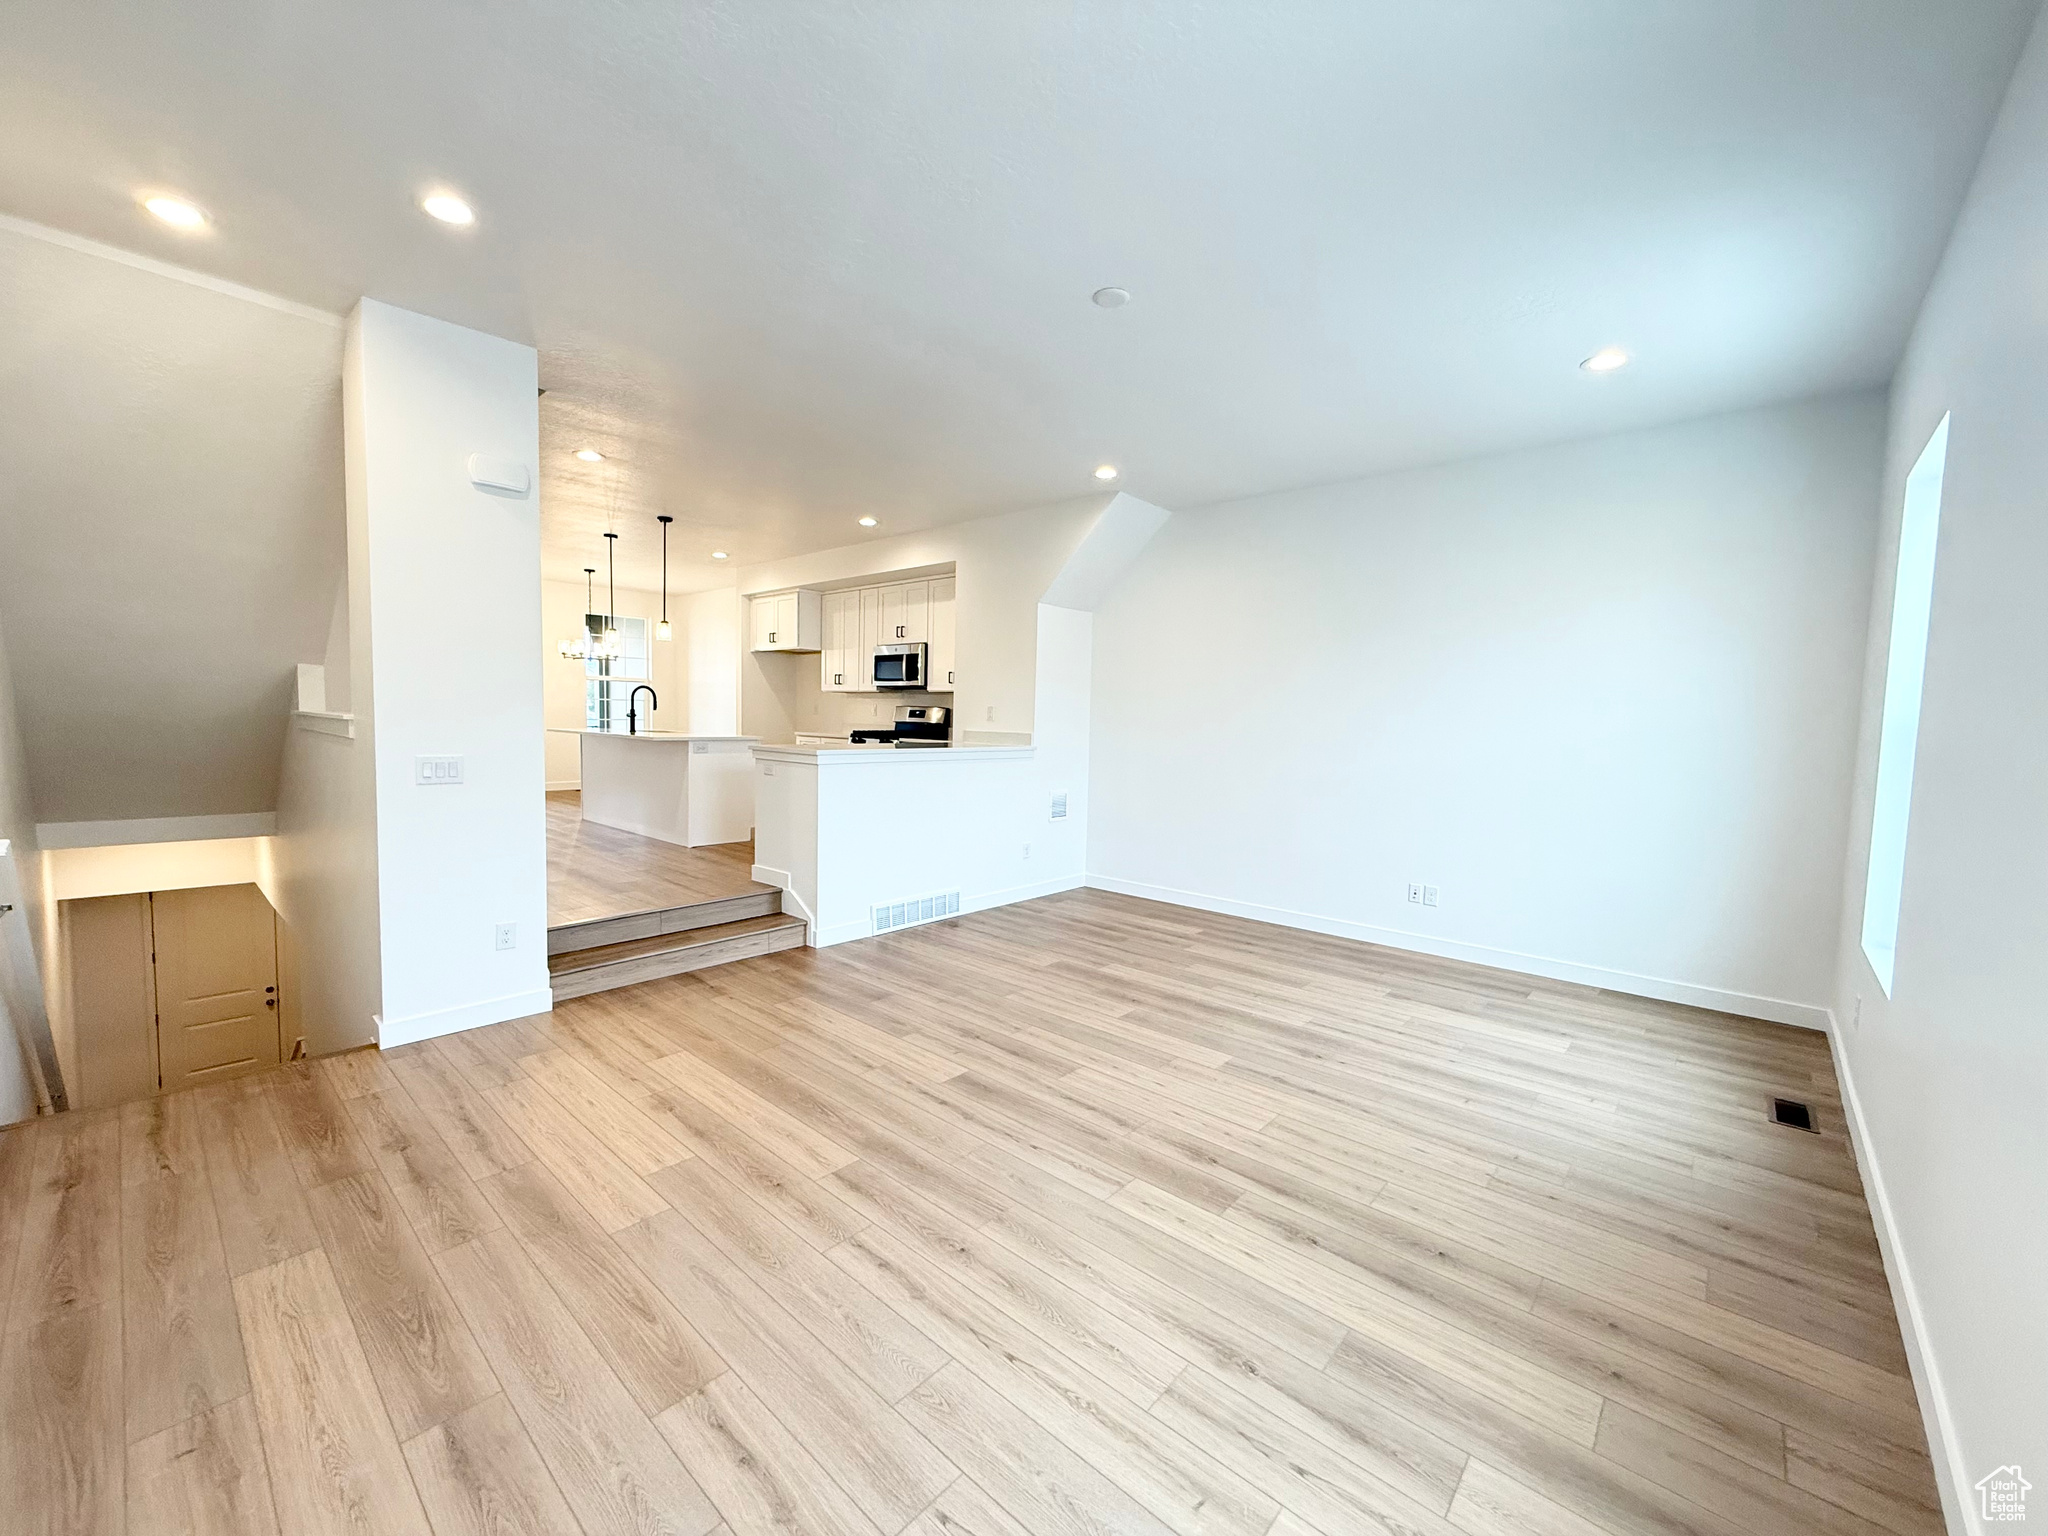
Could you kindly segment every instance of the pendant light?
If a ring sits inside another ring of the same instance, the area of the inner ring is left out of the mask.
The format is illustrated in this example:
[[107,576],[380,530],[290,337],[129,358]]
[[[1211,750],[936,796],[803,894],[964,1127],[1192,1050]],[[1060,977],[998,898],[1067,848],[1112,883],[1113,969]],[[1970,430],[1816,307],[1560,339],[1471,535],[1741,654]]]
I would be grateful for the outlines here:
[[616,659],[622,654],[623,648],[616,625],[615,547],[618,534],[608,531],[603,535],[607,542],[608,609],[604,617],[604,626],[596,654],[605,661]]
[[581,661],[589,659],[593,652],[592,647],[597,637],[595,623],[597,616],[591,611],[594,568],[586,567],[586,599],[584,625],[573,639],[562,641],[558,647],[561,658]]
[[669,525],[673,520],[672,515],[660,514],[657,519],[662,526],[662,564],[661,615],[656,628],[656,638],[666,642],[672,638],[672,628],[666,612],[666,595]]

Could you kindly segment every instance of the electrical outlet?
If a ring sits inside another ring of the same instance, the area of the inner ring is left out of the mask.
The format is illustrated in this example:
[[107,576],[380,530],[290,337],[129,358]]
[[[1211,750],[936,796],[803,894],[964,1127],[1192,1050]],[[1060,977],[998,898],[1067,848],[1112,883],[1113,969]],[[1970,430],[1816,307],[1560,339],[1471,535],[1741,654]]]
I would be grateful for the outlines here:
[[1030,843],[1025,843],[1022,847],[1022,857],[1027,861],[1031,858],[1032,848]]
[[497,924],[495,930],[495,948],[501,951],[510,950],[516,948],[516,924],[512,923]]
[[1436,907],[1438,903],[1438,888],[1432,885],[1424,885],[1422,895],[1422,904],[1427,907]]
[[986,707],[986,714],[985,719],[987,723],[993,723],[996,718],[995,708],[992,704]]
[[1418,883],[1410,883],[1407,888],[1407,901],[1412,904],[1420,904],[1422,897],[1422,886]]
[[1850,1030],[1852,1034],[1860,1029],[1861,1014],[1863,1009],[1863,996],[1859,994],[1854,997],[1850,1025]]

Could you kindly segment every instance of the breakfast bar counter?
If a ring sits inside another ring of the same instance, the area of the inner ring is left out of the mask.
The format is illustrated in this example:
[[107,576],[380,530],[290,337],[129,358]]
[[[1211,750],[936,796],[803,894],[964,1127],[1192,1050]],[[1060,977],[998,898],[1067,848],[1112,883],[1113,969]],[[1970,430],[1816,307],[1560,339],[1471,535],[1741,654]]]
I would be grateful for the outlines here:
[[629,733],[583,729],[572,732],[581,738],[581,806],[583,819],[686,847],[743,842],[751,836],[754,817],[754,737],[660,732]]

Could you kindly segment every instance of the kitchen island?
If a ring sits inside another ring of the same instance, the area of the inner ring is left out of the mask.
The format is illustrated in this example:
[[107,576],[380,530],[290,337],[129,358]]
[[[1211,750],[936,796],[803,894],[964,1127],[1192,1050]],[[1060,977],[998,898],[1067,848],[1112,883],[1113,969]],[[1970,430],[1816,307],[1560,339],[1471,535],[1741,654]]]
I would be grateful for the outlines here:
[[673,844],[689,847],[744,842],[752,835],[754,816],[754,737],[660,732],[625,732],[578,729],[570,733],[580,736],[582,818]]

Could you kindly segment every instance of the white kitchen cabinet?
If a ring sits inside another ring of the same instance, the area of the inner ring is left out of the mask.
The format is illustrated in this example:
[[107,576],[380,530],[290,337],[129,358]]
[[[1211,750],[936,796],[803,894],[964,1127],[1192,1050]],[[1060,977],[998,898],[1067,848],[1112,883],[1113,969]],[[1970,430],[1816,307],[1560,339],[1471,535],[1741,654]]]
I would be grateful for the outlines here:
[[750,598],[750,647],[753,651],[818,652],[822,649],[822,602],[820,593],[803,588],[759,595]]
[[929,642],[929,581],[913,581],[880,587],[880,644]]
[[952,692],[955,686],[955,578],[947,577],[932,580],[929,584],[928,686],[931,691]]
[[[820,654],[820,685],[823,692],[873,693],[872,661],[877,646],[922,642],[927,645],[927,674],[929,691],[950,692],[954,687],[956,614],[954,577],[945,577],[814,594],[790,593],[761,595],[749,623],[753,650],[817,650]],[[818,640],[793,646],[767,639],[786,621],[786,610],[769,602],[806,595],[820,598]]]
[[861,594],[857,589],[824,593],[822,606],[824,637],[821,659],[821,688],[827,692],[854,692],[860,690],[865,667],[861,644],[860,616]]
[[860,602],[857,626],[854,632],[857,654],[853,659],[861,691],[873,691],[873,657],[876,647],[883,642],[882,613],[882,588],[864,588],[859,591]]

